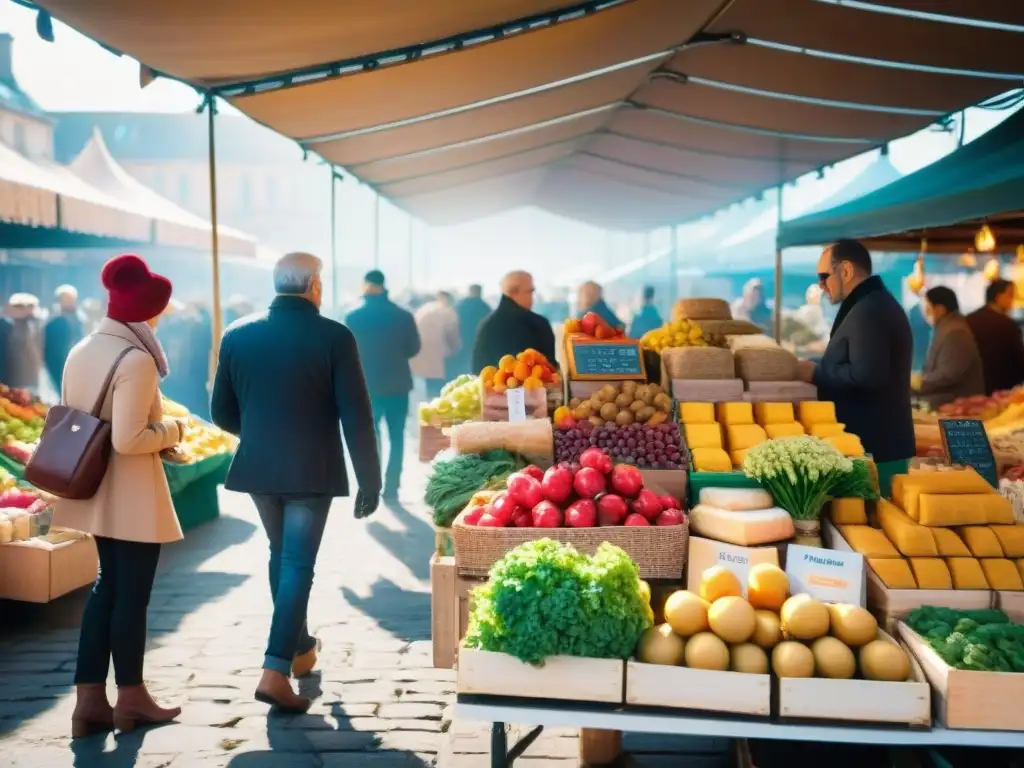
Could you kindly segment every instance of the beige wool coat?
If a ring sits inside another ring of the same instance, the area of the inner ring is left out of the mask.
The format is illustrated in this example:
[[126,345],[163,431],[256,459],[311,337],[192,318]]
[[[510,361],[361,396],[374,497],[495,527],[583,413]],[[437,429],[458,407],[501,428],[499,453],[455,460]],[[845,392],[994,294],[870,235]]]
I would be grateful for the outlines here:
[[117,356],[128,346],[136,347],[120,363],[101,411],[101,417],[111,424],[112,452],[107,473],[94,497],[86,500],[57,500],[53,524],[105,537],[136,542],[169,543],[183,538],[173,505],[159,452],[175,445],[180,440],[179,427],[173,419],[163,417],[156,363],[130,330],[121,323],[104,318],[96,331],[73,348],[67,360],[63,376],[64,401],[68,406],[88,412],[93,408],[103,383]]

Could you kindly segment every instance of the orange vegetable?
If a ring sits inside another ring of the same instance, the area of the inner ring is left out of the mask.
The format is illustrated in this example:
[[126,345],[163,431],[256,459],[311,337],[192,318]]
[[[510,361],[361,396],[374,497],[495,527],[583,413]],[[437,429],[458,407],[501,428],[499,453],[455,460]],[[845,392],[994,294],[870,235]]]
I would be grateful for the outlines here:
[[486,382],[492,380],[494,376],[500,370],[495,366],[486,366],[481,370],[480,375],[481,379]]
[[536,377],[530,376],[525,379],[523,386],[528,390],[534,390],[538,389],[543,388],[544,384],[540,379]]
[[507,389],[504,383],[495,383],[491,388],[493,392],[500,394],[504,393]]
[[546,366],[538,364],[533,366],[531,375],[536,378],[543,378],[546,373]]
[[580,319],[575,318],[566,319],[564,326],[564,332],[567,334],[572,334],[581,333]]
[[572,415],[568,406],[561,406],[556,408],[553,414],[553,419],[556,425],[560,424]]
[[523,362],[516,363],[513,373],[514,376],[521,381],[524,381],[531,375],[532,367]]
[[498,371],[493,375],[491,383],[495,386],[499,385],[504,386],[508,378],[509,374],[504,371]]
[[517,378],[513,376],[509,376],[505,381],[505,387],[509,389],[516,388],[520,386],[520,382]]
[[500,360],[498,366],[500,370],[506,373],[512,373],[517,362],[515,357],[511,355],[505,355]]

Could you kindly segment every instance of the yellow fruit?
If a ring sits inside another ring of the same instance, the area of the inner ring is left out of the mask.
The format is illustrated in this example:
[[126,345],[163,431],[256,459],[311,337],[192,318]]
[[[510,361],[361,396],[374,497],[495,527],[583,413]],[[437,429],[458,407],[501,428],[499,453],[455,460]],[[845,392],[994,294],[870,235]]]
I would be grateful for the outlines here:
[[713,566],[703,572],[700,585],[700,596],[711,604],[723,597],[742,595],[742,586],[739,579],[733,572],[722,566]]
[[765,610],[755,610],[755,628],[751,641],[761,647],[770,650],[783,640],[780,618],[776,613]]
[[827,606],[830,617],[830,631],[832,635],[847,645],[854,648],[862,646],[876,639],[878,632],[878,623],[874,616],[865,609],[859,606],[848,604],[831,604]]
[[815,657],[809,648],[801,643],[793,641],[784,641],[773,649],[771,660],[773,670],[779,678],[807,678],[814,676]]
[[862,647],[859,652],[859,664],[861,672],[864,678],[870,680],[899,682],[907,680],[910,675],[910,662],[904,650],[891,641],[884,639],[876,639]]
[[747,594],[750,604],[755,608],[765,609],[778,612],[789,596],[789,585],[788,578],[783,570],[776,565],[769,563],[759,563],[751,568],[748,575],[748,585]]
[[687,641],[684,656],[686,666],[696,669],[723,671],[728,670],[730,658],[729,650],[725,643],[717,636],[710,632],[703,632],[695,635]]
[[744,643],[731,647],[730,652],[730,670],[735,672],[755,674],[767,674],[769,665],[766,652],[760,647],[752,643]]
[[685,641],[674,633],[668,624],[662,624],[645,630],[639,641],[636,652],[637,659],[644,663],[674,666],[681,664],[684,657]]
[[808,595],[800,594],[790,598],[783,604],[780,614],[781,623],[783,632],[786,637],[801,640],[813,640],[828,633],[830,625],[830,618],[828,610],[823,603],[813,599]]
[[712,631],[726,642],[730,644],[743,643],[750,639],[754,632],[756,620],[754,610],[748,602],[740,597],[731,596],[718,599],[711,606],[708,612],[708,622]]
[[651,598],[651,591],[649,583],[644,580],[639,580],[639,591],[645,603],[650,604]]
[[666,602],[664,610],[665,620],[677,634],[683,637],[688,637],[707,630],[709,626],[708,617],[709,603],[699,596],[689,591],[682,590],[672,593]]
[[848,679],[854,676],[856,669],[856,663],[852,650],[840,640],[834,637],[828,636],[819,638],[812,643],[811,650],[814,658],[815,668],[819,676],[834,679]]

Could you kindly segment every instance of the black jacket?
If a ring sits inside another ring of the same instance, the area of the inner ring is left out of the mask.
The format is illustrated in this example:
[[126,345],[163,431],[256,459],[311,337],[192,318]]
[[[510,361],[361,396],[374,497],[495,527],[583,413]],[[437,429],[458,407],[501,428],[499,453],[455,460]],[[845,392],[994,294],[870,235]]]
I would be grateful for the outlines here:
[[478,372],[487,366],[497,365],[500,358],[507,354],[514,355],[531,348],[544,354],[551,363],[555,364],[555,336],[550,322],[542,316],[521,307],[508,297],[503,296],[497,308],[481,324],[477,334],[472,357],[473,370]]
[[349,488],[339,424],[343,427],[359,487],[370,494],[380,491],[381,473],[372,416],[356,343],[348,328],[319,314],[313,304],[297,296],[277,296],[268,311],[242,318],[225,331],[212,396],[212,419],[219,427],[242,438],[225,482],[227,489],[256,494],[312,496],[348,496]]
[[981,356],[985,382],[986,394],[991,394],[996,391],[1008,390],[1024,382],[1024,339],[1019,326],[1009,317],[986,306],[967,316],[967,321],[975,338]]
[[370,295],[365,297],[362,304],[347,315],[345,321],[357,341],[370,396],[377,397],[406,395],[412,390],[413,384],[409,361],[420,351],[421,341],[412,313],[398,306],[385,295]]
[[911,332],[906,313],[877,276],[872,276],[854,289],[844,302],[832,328],[831,339],[814,376],[819,399],[835,402],[838,421],[846,424],[847,430],[860,436],[865,449],[878,462],[908,459],[915,455],[915,441],[911,407],[911,365],[913,350]]

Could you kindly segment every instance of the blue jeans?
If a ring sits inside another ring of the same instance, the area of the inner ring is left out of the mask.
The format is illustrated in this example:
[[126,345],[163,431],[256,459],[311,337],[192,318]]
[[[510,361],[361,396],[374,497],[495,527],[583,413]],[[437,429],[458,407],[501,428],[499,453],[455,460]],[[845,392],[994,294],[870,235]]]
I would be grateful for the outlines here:
[[409,395],[405,394],[394,396],[371,396],[371,407],[379,452],[381,448],[381,424],[382,419],[388,429],[389,453],[384,476],[384,495],[398,494],[403,465],[405,428],[409,407]]
[[268,538],[270,547],[269,577],[274,610],[263,668],[289,675],[293,658],[314,648],[317,643],[308,631],[306,617],[315,564],[332,499],[328,497],[300,497],[260,495],[252,494],[253,498]]

